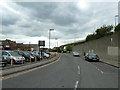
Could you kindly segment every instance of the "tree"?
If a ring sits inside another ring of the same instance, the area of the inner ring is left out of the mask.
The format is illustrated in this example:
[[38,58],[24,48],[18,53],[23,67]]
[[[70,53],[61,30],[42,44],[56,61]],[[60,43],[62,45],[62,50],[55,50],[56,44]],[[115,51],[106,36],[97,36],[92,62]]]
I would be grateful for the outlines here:
[[95,40],[96,38],[96,34],[90,34],[86,37],[86,41]]
[[71,50],[72,52],[72,46],[70,45],[69,44],[66,48],[66,50],[70,52]]
[[98,39],[105,36],[112,34],[113,25],[112,27],[112,25],[104,26],[106,25],[103,26],[99,28],[95,31],[96,33],[96,39]]
[[115,31],[116,32],[120,32],[120,24],[118,24],[115,28],[114,32]]

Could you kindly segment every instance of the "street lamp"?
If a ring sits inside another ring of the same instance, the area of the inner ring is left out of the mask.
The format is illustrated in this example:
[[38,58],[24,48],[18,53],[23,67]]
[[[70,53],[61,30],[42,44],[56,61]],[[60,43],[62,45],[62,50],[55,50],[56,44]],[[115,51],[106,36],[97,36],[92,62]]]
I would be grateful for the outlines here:
[[115,15],[115,28],[116,26],[116,18],[120,15]]
[[49,51],[50,49],[50,36],[51,38],[50,32],[54,30],[55,29],[49,29]]
[[57,41],[58,39],[59,38],[55,38],[55,39],[57,43],[56,46],[57,48],[58,46],[58,41]]

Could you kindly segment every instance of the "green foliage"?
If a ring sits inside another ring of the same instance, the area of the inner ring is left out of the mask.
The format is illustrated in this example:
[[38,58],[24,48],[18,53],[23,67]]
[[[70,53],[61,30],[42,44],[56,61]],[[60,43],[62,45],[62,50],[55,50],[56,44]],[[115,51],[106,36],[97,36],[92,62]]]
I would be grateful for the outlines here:
[[96,39],[106,36],[112,31],[113,27],[114,26],[110,25],[108,26],[104,26],[99,28],[95,31],[96,33]]
[[101,38],[102,37],[109,35],[110,35],[114,32],[111,32],[113,28],[113,26],[111,25],[105,26],[105,25],[101,27],[96,30],[94,34],[90,34],[86,37],[86,41],[89,41]]
[[96,34],[90,34],[86,37],[86,41],[95,40],[96,38]]
[[52,49],[51,52],[60,52],[61,54],[61,49],[59,48],[55,49]]
[[67,51],[72,51],[72,46],[70,45],[69,44],[66,48]]
[[115,28],[114,32],[115,31],[116,32],[120,32],[120,24],[118,24]]
[[[70,50],[72,50],[71,47],[77,45],[82,44],[89,41],[98,39],[105,36],[111,35],[115,32],[112,32],[113,26],[111,25],[105,26],[107,25],[103,25],[103,26],[97,29],[94,34],[91,34],[87,35],[86,40],[81,42],[82,41],[73,43],[70,44],[67,44],[68,47],[67,48],[68,52]],[[120,24],[117,26],[116,26],[115,30],[113,31],[118,32],[120,31]]]

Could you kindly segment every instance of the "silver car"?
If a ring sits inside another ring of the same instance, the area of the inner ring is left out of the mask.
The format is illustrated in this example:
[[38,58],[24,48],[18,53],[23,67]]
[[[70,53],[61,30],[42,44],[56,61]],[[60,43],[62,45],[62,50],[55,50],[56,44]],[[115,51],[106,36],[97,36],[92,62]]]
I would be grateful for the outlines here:
[[11,63],[11,60],[13,60],[13,63],[21,63],[25,61],[25,58],[17,53],[13,51],[2,51],[2,54],[4,58],[5,59],[9,62],[7,63]]
[[73,52],[73,56],[80,56],[79,52]]

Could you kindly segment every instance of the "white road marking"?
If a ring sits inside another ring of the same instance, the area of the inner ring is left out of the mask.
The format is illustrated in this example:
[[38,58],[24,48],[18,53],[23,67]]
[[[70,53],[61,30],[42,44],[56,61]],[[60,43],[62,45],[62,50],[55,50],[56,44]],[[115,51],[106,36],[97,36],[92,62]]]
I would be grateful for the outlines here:
[[101,71],[102,74],[105,72]]
[[97,67],[95,68],[103,74],[104,72],[98,68]]
[[76,90],[78,86],[79,81],[76,81],[75,87],[74,90]]
[[78,66],[78,74],[80,74],[80,66]]

